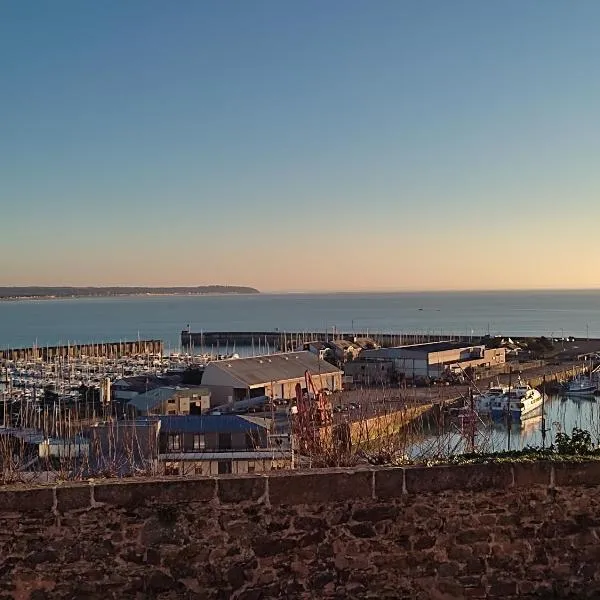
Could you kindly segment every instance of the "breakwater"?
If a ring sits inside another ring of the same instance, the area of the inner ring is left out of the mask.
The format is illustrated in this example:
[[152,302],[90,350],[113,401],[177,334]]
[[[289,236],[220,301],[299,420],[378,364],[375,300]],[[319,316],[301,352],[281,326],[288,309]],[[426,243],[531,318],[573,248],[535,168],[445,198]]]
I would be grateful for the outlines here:
[[223,347],[236,345],[241,346],[261,346],[282,351],[291,351],[308,342],[315,340],[324,340],[328,341],[339,340],[353,341],[362,338],[367,338],[382,346],[387,347],[441,341],[456,341],[470,343],[479,343],[481,338],[477,336],[454,335],[450,334],[396,333],[355,332],[325,331],[303,331],[287,332],[281,331],[193,332],[185,331],[181,331],[181,343],[184,348],[195,347]]
[[145,355],[151,354],[162,355],[163,351],[163,342],[159,340],[135,340],[114,342],[48,346],[35,346],[24,348],[17,348],[0,350],[0,360],[52,360],[56,358],[77,358],[86,357],[119,358],[128,356]]

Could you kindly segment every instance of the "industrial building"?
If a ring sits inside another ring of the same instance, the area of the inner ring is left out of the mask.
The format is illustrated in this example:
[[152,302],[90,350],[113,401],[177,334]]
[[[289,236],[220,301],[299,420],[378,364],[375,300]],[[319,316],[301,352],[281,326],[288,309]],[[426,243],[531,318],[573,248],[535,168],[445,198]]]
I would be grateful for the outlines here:
[[289,400],[295,398],[295,387],[299,382],[305,388],[305,372],[308,371],[318,389],[341,390],[343,372],[337,367],[325,361],[308,351],[274,354],[256,357],[233,359],[209,362],[203,376],[202,384],[211,390],[212,397],[211,404],[214,406],[262,396],[266,396],[276,399]]
[[380,359],[365,359],[361,357],[352,361],[348,361],[344,366],[345,381],[353,386],[362,385],[370,386],[375,385],[383,385],[390,384],[394,378],[394,364],[392,360]]
[[469,367],[488,367],[505,363],[506,357],[506,352],[504,348],[492,349],[486,349],[485,345],[469,345],[460,342],[446,341],[436,342],[370,350],[364,350],[361,354],[361,359],[370,360],[384,360],[392,361],[396,373],[402,375],[408,379],[428,378],[433,379],[441,378],[447,372],[458,373]]
[[157,415],[181,415],[200,414],[209,410],[211,399],[211,391],[205,387],[193,388],[169,387],[160,387],[135,396],[128,401],[125,407],[125,411],[130,417]]

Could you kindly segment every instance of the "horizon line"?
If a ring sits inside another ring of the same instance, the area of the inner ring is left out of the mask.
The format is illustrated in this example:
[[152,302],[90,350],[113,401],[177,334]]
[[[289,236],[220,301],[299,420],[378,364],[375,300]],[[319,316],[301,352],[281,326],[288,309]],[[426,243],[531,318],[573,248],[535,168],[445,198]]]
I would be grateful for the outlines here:
[[121,284],[115,285],[105,284],[83,285],[64,284],[56,285],[39,285],[35,284],[23,285],[11,285],[1,284],[0,288],[27,288],[50,289],[68,288],[95,289],[125,289],[129,288],[150,289],[169,288],[173,289],[206,288],[211,287],[234,288],[252,288],[263,294],[360,294],[387,293],[391,294],[400,293],[412,294],[425,293],[472,293],[527,292],[585,292],[600,291],[600,286],[592,287],[556,287],[552,286],[492,288],[374,288],[342,289],[338,288],[330,289],[266,289],[262,290],[254,286],[247,284],[195,284],[187,285],[181,284],[175,285],[169,284],[151,285]]

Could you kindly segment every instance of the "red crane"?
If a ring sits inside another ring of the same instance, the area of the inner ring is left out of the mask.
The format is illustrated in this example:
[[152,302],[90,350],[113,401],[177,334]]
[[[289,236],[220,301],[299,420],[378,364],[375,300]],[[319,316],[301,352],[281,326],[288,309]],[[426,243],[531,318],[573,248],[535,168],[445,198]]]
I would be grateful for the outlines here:
[[320,429],[332,424],[332,413],[331,404],[323,390],[317,390],[311,375],[307,369],[305,373],[305,386],[304,390],[300,383],[295,384],[297,411],[293,418],[293,432],[296,437],[301,452],[314,453],[321,449],[323,440]]

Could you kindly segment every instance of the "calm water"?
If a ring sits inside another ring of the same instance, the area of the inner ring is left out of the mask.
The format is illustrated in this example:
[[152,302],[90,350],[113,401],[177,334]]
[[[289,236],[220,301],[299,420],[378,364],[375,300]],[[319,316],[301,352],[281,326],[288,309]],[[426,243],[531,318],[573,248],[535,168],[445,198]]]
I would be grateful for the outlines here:
[[180,331],[189,323],[193,331],[230,330],[298,331],[339,330],[361,332],[377,332],[449,334],[496,334],[565,336],[570,335],[600,337],[600,291],[574,292],[444,293],[344,294],[313,294],[140,297],[0,302],[0,348],[73,342],[108,341],[142,338],[161,338],[168,348],[178,348]]
[[[600,398],[588,397],[567,397],[553,396],[546,399],[545,410],[546,447],[555,442],[557,432],[563,432],[571,435],[574,427],[590,431],[593,444],[600,444]],[[527,446],[542,446],[542,419],[540,410],[537,416],[530,417],[519,424],[512,424],[509,444],[507,425],[499,423],[486,427],[480,425],[476,438],[476,446],[483,451],[493,452],[522,449]],[[431,435],[414,449],[415,456],[425,455],[437,446],[440,451],[449,453],[454,449],[462,451],[465,447],[464,438],[459,434],[437,437]]]

